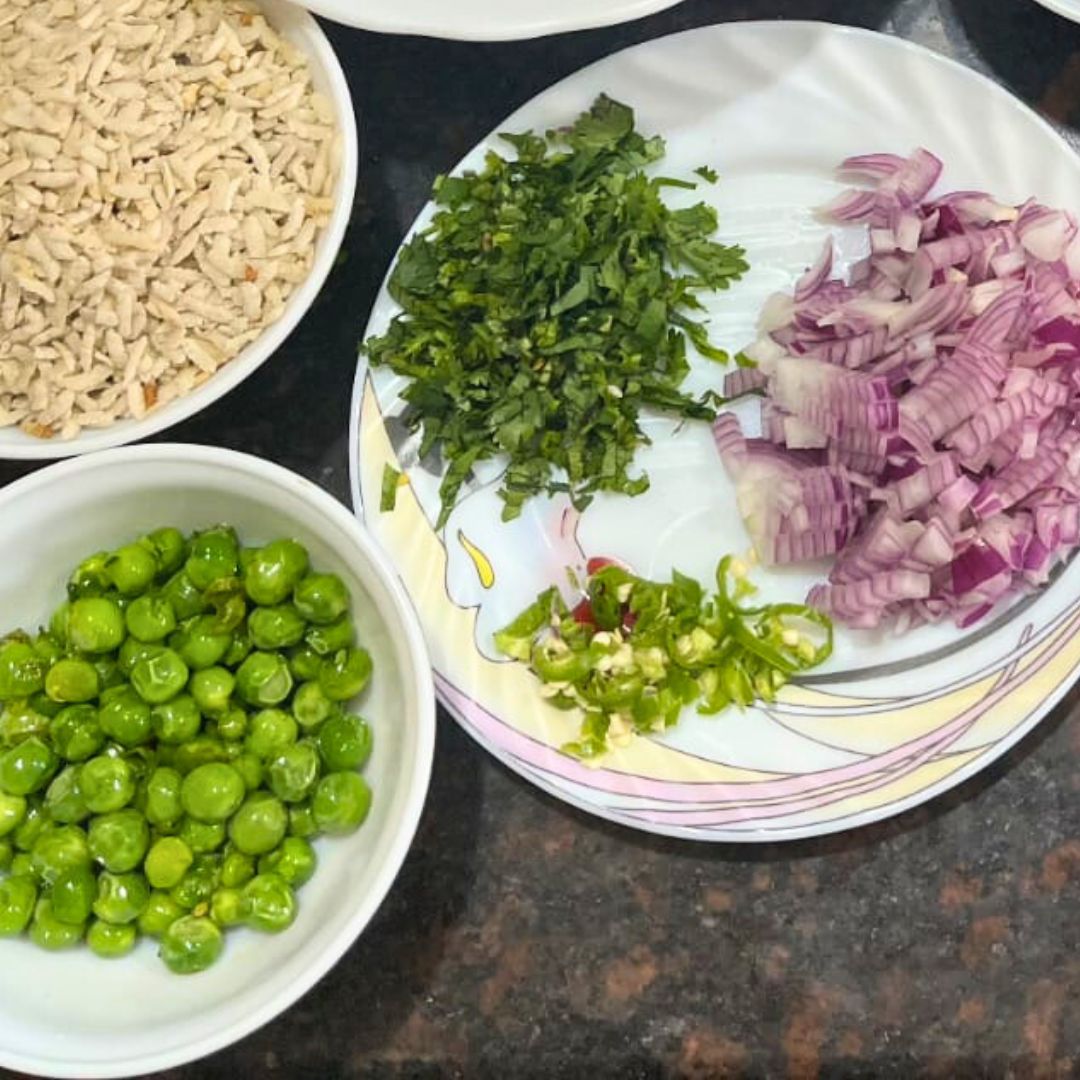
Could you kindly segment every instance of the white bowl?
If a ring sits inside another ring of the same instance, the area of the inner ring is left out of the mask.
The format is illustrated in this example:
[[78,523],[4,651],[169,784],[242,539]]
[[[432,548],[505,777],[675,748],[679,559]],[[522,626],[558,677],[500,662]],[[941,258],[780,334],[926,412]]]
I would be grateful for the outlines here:
[[85,429],[72,440],[32,438],[16,427],[0,427],[0,458],[50,460],[118,446],[140,440],[191,417],[222,397],[254,372],[279,348],[313,303],[334,264],[350,218],[357,182],[358,160],[357,125],[348,84],[333,49],[315,19],[302,8],[282,0],[258,0],[268,20],[281,35],[308,56],[314,86],[332,103],[342,135],[342,154],[335,192],[335,204],[328,225],[318,235],[313,264],[309,275],[289,297],[281,317],[236,356],[194,391],[153,411],[140,420],[126,419],[100,429]]
[[375,735],[373,755],[364,772],[375,794],[368,821],[351,837],[318,839],[319,871],[299,892],[299,915],[291,928],[276,936],[240,929],[229,930],[224,954],[213,968],[192,977],[170,974],[146,939],[128,958],[105,962],[84,949],[50,954],[21,939],[0,941],[0,1067],[53,1077],[121,1077],[164,1069],[208,1054],[248,1034],[290,1005],[332,967],[366,926],[393,882],[415,832],[429,782],[435,731],[434,690],[421,629],[403,589],[384,556],[352,515],[322,489],[282,468],[236,452],[187,445],[161,444],[115,450],[48,467],[0,490],[0,631],[40,625],[62,598],[67,571],[89,552],[115,546],[154,527],[170,523],[186,531],[218,522],[233,523],[247,543],[291,535],[308,547],[314,565],[340,574],[352,592],[358,635],[374,659],[374,677],[358,709],[370,719]]

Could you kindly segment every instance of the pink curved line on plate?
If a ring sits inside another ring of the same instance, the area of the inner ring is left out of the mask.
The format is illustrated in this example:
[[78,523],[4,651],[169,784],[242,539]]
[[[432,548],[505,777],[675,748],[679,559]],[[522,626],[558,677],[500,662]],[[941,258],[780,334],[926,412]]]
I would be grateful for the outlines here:
[[[855,794],[874,790],[913,771],[921,765],[937,756],[940,751],[955,742],[973,726],[1012,687],[1007,683],[997,688],[950,723],[933,734],[942,736],[931,745],[927,744],[900,768],[880,777],[874,777],[863,784],[831,792],[821,792],[768,807],[743,804],[730,804],[725,807],[685,811],[660,809],[612,808],[621,813],[641,821],[692,826],[721,826],[733,823],[748,823],[780,817],[833,804]],[[1052,660],[1058,650],[1053,648],[1028,669],[1028,673],[1035,673]],[[1031,714],[1031,710],[1017,718],[1017,724],[1023,723]],[[919,743],[927,743],[925,736]]]
[[[905,773],[930,755],[954,742],[973,722],[1010,690],[1009,684],[1003,684],[946,725],[879,756],[846,766],[767,781],[731,782],[661,781],[604,769],[589,768],[557,750],[515,730],[472,699],[436,671],[435,679],[441,693],[462,719],[495,745],[529,765],[571,782],[611,794],[681,803],[721,803],[739,810],[695,811],[705,816],[701,823],[722,822],[727,814],[737,813],[743,821],[742,808],[756,801],[790,798],[795,805],[808,806],[808,795],[823,805],[846,796],[841,792],[832,796],[820,793],[820,788],[887,772],[890,779],[896,778],[895,766],[906,766]],[[1059,649],[1051,647],[1026,673],[1028,677],[1047,665]],[[636,816],[659,815],[655,820],[665,820],[664,815],[676,814],[681,822],[692,823],[676,811],[626,811]],[[793,812],[792,803],[786,810],[779,804],[769,816]],[[1070,627],[1064,628],[1060,639],[1068,639]]]

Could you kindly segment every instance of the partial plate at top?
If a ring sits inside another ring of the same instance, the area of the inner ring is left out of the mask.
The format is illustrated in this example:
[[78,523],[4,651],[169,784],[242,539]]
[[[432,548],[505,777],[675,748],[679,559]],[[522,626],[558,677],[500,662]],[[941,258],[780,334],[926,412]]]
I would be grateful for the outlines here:
[[306,7],[320,15],[343,24],[374,31],[476,41],[519,40],[625,22],[654,13],[675,5],[680,0],[497,0],[325,0],[298,0]]
[[[666,577],[673,567],[710,583],[719,557],[750,547],[706,424],[651,417],[646,422],[653,444],[637,456],[653,484],[644,496],[600,496],[579,518],[559,499],[533,499],[516,522],[501,522],[497,468],[480,469],[443,531],[435,533],[439,478],[398,419],[403,379],[360,362],[354,399],[351,462],[355,508],[394,560],[425,626],[441,701],[483,746],[535,784],[578,807],[633,827],[699,840],[770,841],[816,835],[876,821],[918,804],[981,770],[1029,731],[1066,692],[1080,666],[1080,559],[1034,600],[963,634],[951,625],[918,628],[902,636],[838,629],[836,651],[828,666],[782,693],[777,704],[705,719],[689,709],[671,733],[636,740],[590,769],[558,749],[576,733],[577,718],[544,705],[529,671],[497,657],[491,635],[570,566],[592,556],[618,557],[646,577]],[[981,189],[1014,203],[1035,195],[1049,205],[1077,208],[1080,160],[1046,123],[995,83],[937,54],[886,35],[823,24],[769,22],[714,26],[656,40],[609,57],[552,87],[499,126],[497,131],[548,130],[570,122],[602,91],[635,107],[639,131],[666,137],[663,175],[689,177],[702,164],[719,171],[720,183],[665,197],[709,201],[720,210],[720,239],[744,244],[752,269],[742,281],[708,301],[712,339],[733,352],[754,338],[757,315],[770,292],[790,289],[830,231],[813,212],[839,190],[834,167],[848,155],[879,151],[907,154],[922,145],[945,161],[941,190]],[[826,567],[758,571],[765,598],[801,600]],[[409,475],[393,513],[378,512],[383,468],[388,463]],[[837,232],[841,267],[866,252],[863,229]],[[697,360],[685,388],[694,393],[719,382],[715,364]],[[398,309],[384,290],[374,308],[367,334],[381,333]],[[458,168],[479,168],[487,148],[509,151],[492,136],[470,153]],[[415,225],[431,220],[430,204]]]
[[1080,0],[1037,0],[1038,3],[1061,16],[1074,22],[1080,23]]

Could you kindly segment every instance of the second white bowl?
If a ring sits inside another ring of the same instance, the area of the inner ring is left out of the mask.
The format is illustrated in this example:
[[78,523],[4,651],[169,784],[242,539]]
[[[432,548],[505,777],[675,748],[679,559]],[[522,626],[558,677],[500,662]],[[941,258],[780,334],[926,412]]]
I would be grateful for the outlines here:
[[0,941],[0,1066],[52,1077],[116,1077],[152,1072],[198,1058],[241,1038],[288,1007],[329,970],[366,926],[394,880],[412,840],[426,795],[432,760],[435,726],[434,690],[421,629],[394,571],[356,519],[330,495],[295,474],[245,454],[194,446],[163,444],[114,450],[46,468],[0,491],[0,635],[16,627],[37,628],[63,598],[67,574],[87,554],[119,545],[153,528],[170,523],[186,531],[220,522],[233,524],[246,544],[289,536],[308,546],[313,566],[339,574],[351,591],[358,637],[374,658],[374,677],[358,709],[372,724],[375,748],[364,772],[375,794],[369,818],[355,834],[316,841],[320,868],[298,894],[298,920],[282,934],[268,935],[242,929],[228,931],[224,956],[207,972],[189,976],[172,975],[155,954],[155,942],[144,940],[132,955],[117,961],[100,960],[84,949],[50,954],[21,939]]

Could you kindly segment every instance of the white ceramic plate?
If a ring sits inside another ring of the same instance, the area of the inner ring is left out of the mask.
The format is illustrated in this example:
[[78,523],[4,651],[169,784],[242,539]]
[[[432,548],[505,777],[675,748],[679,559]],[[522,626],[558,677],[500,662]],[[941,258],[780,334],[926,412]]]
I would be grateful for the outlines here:
[[675,5],[680,0],[498,0],[319,0],[302,0],[304,6],[334,21],[368,30],[464,40],[487,41],[524,39],[623,22],[642,17]]
[[1036,0],[1044,7],[1072,21],[1080,23],[1080,0]]
[[332,102],[342,135],[341,165],[335,192],[335,205],[328,224],[318,235],[312,270],[288,299],[281,317],[229,362],[191,393],[154,410],[139,420],[127,419],[103,428],[84,430],[70,441],[36,439],[13,427],[0,427],[0,458],[50,460],[123,445],[160,432],[197,414],[240,384],[273,355],[312,305],[334,264],[350,218],[357,181],[358,161],[358,131],[349,88],[333,49],[314,17],[287,0],[260,0],[267,19],[280,34],[308,57],[314,86]]
[[[921,629],[900,637],[840,631],[830,666],[802,687],[788,687],[775,707],[705,719],[689,711],[673,732],[610,754],[601,768],[586,768],[557,749],[575,734],[576,718],[543,705],[524,666],[498,661],[490,636],[545,587],[586,556],[616,556],[647,576],[667,575],[673,566],[709,582],[719,556],[750,547],[706,425],[649,420],[654,445],[638,457],[653,481],[646,495],[599,497],[577,522],[558,500],[534,500],[516,523],[500,522],[495,468],[483,469],[441,534],[434,532],[438,479],[416,463],[416,447],[395,421],[402,382],[383,368],[372,375],[361,361],[355,392],[352,460],[355,507],[392,556],[425,624],[441,700],[485,747],[538,785],[579,806],[635,827],[697,839],[759,841],[803,837],[863,824],[909,808],[973,774],[1011,746],[1061,698],[1080,662],[1080,560],[1020,614],[965,636],[948,625]],[[570,121],[603,90],[637,108],[639,129],[668,138],[664,174],[686,176],[703,163],[720,171],[721,182],[685,197],[713,201],[721,213],[720,237],[745,245],[753,271],[710,305],[713,339],[733,351],[752,339],[760,305],[773,290],[787,289],[820,249],[826,229],[811,212],[838,189],[832,170],[846,155],[874,151],[908,153],[922,144],[944,159],[946,187],[986,189],[1014,202],[1035,194],[1054,206],[1075,203],[1080,186],[1080,161],[1047,124],[989,80],[922,48],[876,33],[811,23],[752,23],[700,29],[642,45],[605,60],[556,85],[499,126],[499,130],[548,129]],[[759,573],[766,597],[800,599],[820,573],[800,568]],[[409,481],[393,514],[378,513],[380,481],[386,461],[407,469]],[[384,291],[374,309],[368,333],[382,332],[396,309]],[[845,261],[864,253],[863,231],[854,228],[838,236]],[[693,392],[717,381],[716,367],[701,360],[686,384]],[[478,166],[491,139],[466,158],[462,167]]]

